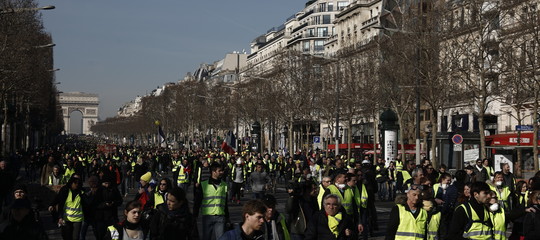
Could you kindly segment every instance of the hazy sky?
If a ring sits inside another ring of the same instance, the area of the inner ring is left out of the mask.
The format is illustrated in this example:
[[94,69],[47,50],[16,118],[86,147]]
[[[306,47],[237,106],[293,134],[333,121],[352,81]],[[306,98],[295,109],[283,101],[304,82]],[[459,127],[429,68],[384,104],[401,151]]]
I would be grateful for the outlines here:
[[39,0],[39,6],[55,5],[56,9],[42,12],[45,29],[51,34],[55,44],[54,53],[55,67],[62,69],[56,72],[56,81],[61,83],[58,87],[60,91],[67,92],[74,91],[99,94],[100,100],[100,118],[112,117],[124,103],[132,100],[138,95],[143,95],[168,82],[175,82],[184,77],[187,72],[194,72],[202,62],[210,63],[223,58],[226,53],[245,50],[249,53],[250,42],[271,28],[280,25],[290,16],[303,9],[306,0],[122,0]]

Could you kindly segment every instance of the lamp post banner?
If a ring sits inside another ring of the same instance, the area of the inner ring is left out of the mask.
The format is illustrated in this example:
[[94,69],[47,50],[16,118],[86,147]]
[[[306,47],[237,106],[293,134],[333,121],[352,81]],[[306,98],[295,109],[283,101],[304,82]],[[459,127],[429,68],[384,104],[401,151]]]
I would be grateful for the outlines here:
[[394,161],[397,156],[398,149],[397,148],[397,131],[393,130],[385,130],[384,133],[384,154],[385,164],[387,167],[390,163],[390,161]]

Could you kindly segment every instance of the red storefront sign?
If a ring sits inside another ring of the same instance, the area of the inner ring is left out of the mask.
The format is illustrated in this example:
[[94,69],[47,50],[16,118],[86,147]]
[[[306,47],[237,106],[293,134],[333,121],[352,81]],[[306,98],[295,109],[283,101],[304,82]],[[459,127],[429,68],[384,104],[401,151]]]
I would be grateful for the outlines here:
[[[490,146],[518,146],[518,141],[520,146],[533,146],[533,136],[534,136],[532,132],[526,132],[528,133],[523,133],[518,137],[518,133],[500,134],[490,136],[486,136],[486,143]],[[540,141],[538,141],[538,142],[540,146]]]

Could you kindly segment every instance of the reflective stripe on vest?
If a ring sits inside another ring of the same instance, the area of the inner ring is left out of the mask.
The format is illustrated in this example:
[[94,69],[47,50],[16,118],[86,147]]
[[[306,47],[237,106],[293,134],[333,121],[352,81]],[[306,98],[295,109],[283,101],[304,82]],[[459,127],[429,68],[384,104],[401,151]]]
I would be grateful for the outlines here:
[[344,190],[343,195],[340,191],[335,185],[330,185],[328,188],[332,194],[334,194],[340,197],[341,199],[342,205],[345,210],[346,210],[347,214],[351,215],[354,213],[353,210],[353,206],[352,206],[354,199],[354,193],[352,189],[347,186]]
[[[489,216],[488,210],[484,207],[484,220],[485,221],[481,222],[475,210],[471,208],[468,202],[459,206],[460,207],[464,208],[466,214],[469,219],[473,221],[469,229],[465,231],[462,236],[465,238],[483,240],[492,239],[492,227],[485,224],[490,221]],[[469,213],[467,209],[468,208],[470,209],[472,216],[469,216]],[[468,207],[465,204],[469,205]]]
[[427,216],[427,212],[421,208],[417,208],[417,211],[420,211],[415,219],[412,213],[406,210],[404,206],[398,203],[397,205],[399,211],[400,221],[396,234],[396,239],[405,240],[409,240],[424,239],[425,235]]
[[109,228],[108,229],[111,234],[111,239],[114,240],[119,240],[119,233],[117,229],[112,225],[107,227]]
[[71,190],[69,190],[68,196],[65,203],[64,210],[64,215],[68,221],[73,222],[82,222],[84,219],[84,217],[82,209],[81,199],[80,194],[76,196],[74,200],[73,199]]
[[202,210],[201,211],[202,215],[224,215],[225,213],[226,196],[227,190],[227,184],[223,180],[216,189],[213,185],[208,183],[208,180],[201,183],[203,193],[203,197],[201,206]]
[[322,202],[325,190],[322,184],[320,185],[319,186],[319,192],[317,197],[318,207],[319,205],[319,210],[323,209],[322,208]]
[[188,173],[184,170],[186,170],[186,168],[182,166],[180,166],[180,169],[178,175],[177,182],[180,183],[187,183],[188,181]]
[[503,240],[507,239],[506,236],[506,225],[505,212],[504,208],[501,208],[499,212],[495,212],[495,213],[490,212],[490,214],[493,226],[493,238],[497,240]]
[[395,164],[395,169],[398,171],[402,171],[403,169],[403,163],[400,161],[396,161]]
[[440,225],[441,213],[439,212],[434,215],[433,214],[428,224],[428,228],[427,237],[428,240],[438,240],[438,230]]

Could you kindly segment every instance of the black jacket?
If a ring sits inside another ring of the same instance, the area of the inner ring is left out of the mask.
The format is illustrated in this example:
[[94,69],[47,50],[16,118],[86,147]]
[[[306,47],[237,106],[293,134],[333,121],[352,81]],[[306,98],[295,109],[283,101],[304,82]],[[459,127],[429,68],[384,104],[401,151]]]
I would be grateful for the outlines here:
[[199,239],[196,220],[191,212],[189,211],[188,204],[184,203],[177,211],[170,211],[165,204],[158,205],[157,213],[153,217],[150,226],[150,240],[183,239],[188,240]]
[[108,188],[102,187],[98,188],[96,195],[94,199],[97,205],[96,207],[95,218],[98,221],[103,221],[101,220],[107,221],[111,220],[118,223],[118,215],[117,217],[118,208],[122,204],[123,200],[118,188],[112,186]]
[[[305,240],[328,240],[357,239],[357,228],[352,220],[346,213],[342,212],[343,218],[338,225],[339,233],[337,238],[331,231],[328,225],[328,218],[324,209],[317,212],[309,223],[307,229],[305,233]],[[345,236],[345,230],[350,228],[351,232],[351,236]]]

